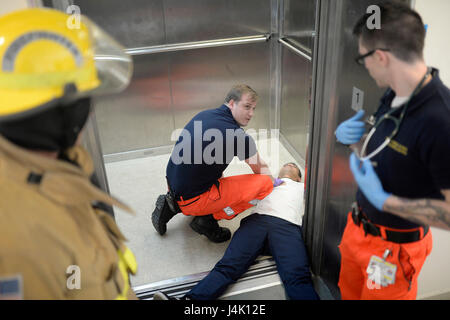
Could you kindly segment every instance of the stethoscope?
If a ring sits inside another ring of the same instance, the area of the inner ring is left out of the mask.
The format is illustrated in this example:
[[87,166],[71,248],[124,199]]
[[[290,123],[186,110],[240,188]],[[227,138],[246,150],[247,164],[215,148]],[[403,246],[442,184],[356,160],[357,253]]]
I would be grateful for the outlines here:
[[[399,109],[394,108],[382,116],[375,123],[375,114],[370,116],[367,121],[372,127],[363,144],[360,154],[355,153],[361,161],[367,160],[373,157],[383,150],[391,141],[395,137],[398,132],[411,100],[420,90],[423,84],[428,77],[431,73],[433,69],[428,68],[426,73],[409,98],[407,102],[403,105],[401,113],[398,119],[392,115],[392,114]],[[395,128],[389,136],[385,140],[382,144],[367,156],[363,156],[366,152],[367,147],[370,140],[376,131],[376,130],[384,120],[391,120],[395,123]]]

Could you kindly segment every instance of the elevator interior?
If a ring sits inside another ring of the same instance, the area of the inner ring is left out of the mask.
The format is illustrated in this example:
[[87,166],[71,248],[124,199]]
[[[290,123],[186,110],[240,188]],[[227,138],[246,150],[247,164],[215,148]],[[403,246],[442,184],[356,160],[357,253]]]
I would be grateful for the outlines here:
[[[176,130],[182,128],[199,111],[220,106],[231,86],[237,83],[247,83],[259,93],[256,113],[246,130],[254,136],[262,155],[275,175],[282,164],[293,161],[307,169],[303,230],[316,288],[323,299],[339,298],[337,279],[339,271],[339,252],[337,247],[356,188],[347,165],[348,150],[336,143],[333,133],[338,123],[352,114],[352,96],[356,89],[364,92],[364,109],[372,113],[381,92],[375,88],[366,71],[351,63],[358,47],[351,35],[352,25],[370,4],[370,0],[214,0],[135,0],[126,2],[117,0],[69,1],[54,0],[43,3],[66,11],[67,6],[76,5],[93,20],[119,40],[133,57],[134,73],[130,86],[121,94],[95,99],[95,112],[87,128],[84,142],[93,156],[97,175],[103,188],[132,207],[137,214],[131,216],[115,208],[115,217],[138,261],[138,274],[130,280],[141,299],[150,298],[155,290],[164,290],[174,296],[180,296],[204,276],[222,256],[229,242],[215,245],[189,228],[190,217],[179,214],[169,222],[167,234],[160,236],[153,228],[150,218],[158,195],[166,192],[165,170],[174,142],[177,138]],[[223,299],[285,299],[272,257],[260,257],[243,278],[224,294]],[[252,172],[244,162],[234,161],[225,172],[225,176]],[[220,221],[221,225],[235,231],[247,211],[230,221]]]
[[[137,258],[139,271],[131,280],[137,292],[158,288],[180,287],[173,294],[180,294],[212,268],[222,256],[228,243],[216,244],[190,230],[189,223],[192,218],[179,214],[169,222],[167,234],[160,236],[153,228],[150,218],[157,196],[166,192],[165,170],[176,136],[176,130],[182,128],[199,111],[220,106],[232,84],[246,83],[256,90],[259,96],[256,114],[246,129],[257,141],[259,151],[275,175],[283,163],[294,161],[304,169],[309,125],[312,66],[312,49],[314,37],[316,1],[225,0],[213,1],[199,0],[107,1],[92,1],[53,1],[52,5],[61,9],[68,5],[77,5],[82,13],[87,15],[119,40],[133,57],[134,71],[132,83],[126,91],[116,95],[95,100],[95,116],[90,124],[86,140],[90,150],[97,155],[95,162],[103,187],[132,207],[137,215],[132,216],[115,208],[115,218]],[[234,299],[239,296],[235,290],[243,285],[239,292],[248,292],[259,286],[271,290],[273,298],[285,299],[273,261],[268,257],[260,257],[260,261],[228,295]],[[235,160],[225,172],[225,176],[252,172],[245,163]],[[219,222],[234,231],[238,228],[240,219],[249,214],[249,209],[234,220]]]

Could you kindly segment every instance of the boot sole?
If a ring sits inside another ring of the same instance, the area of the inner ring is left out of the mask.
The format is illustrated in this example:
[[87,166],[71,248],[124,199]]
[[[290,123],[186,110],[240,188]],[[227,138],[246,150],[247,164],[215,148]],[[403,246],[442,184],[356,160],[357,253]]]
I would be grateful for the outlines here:
[[164,224],[160,223],[162,213],[163,213],[165,202],[165,195],[160,195],[157,200],[155,209],[152,214],[151,220],[153,225],[156,230],[160,235],[164,235],[166,233],[167,229],[166,224]]

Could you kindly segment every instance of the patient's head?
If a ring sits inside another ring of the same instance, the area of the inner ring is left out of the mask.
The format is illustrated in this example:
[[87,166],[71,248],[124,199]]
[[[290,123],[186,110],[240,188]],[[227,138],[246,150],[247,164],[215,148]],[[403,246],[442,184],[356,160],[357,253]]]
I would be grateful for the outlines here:
[[278,178],[289,178],[294,181],[300,182],[302,177],[301,172],[298,166],[294,163],[285,163],[279,172]]

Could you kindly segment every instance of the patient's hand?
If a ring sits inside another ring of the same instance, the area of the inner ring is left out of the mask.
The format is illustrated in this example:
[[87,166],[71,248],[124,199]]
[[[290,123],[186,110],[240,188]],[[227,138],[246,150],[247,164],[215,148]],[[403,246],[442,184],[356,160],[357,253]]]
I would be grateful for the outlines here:
[[273,186],[274,187],[280,186],[281,185],[285,183],[284,181],[278,178],[276,179],[275,180]]

